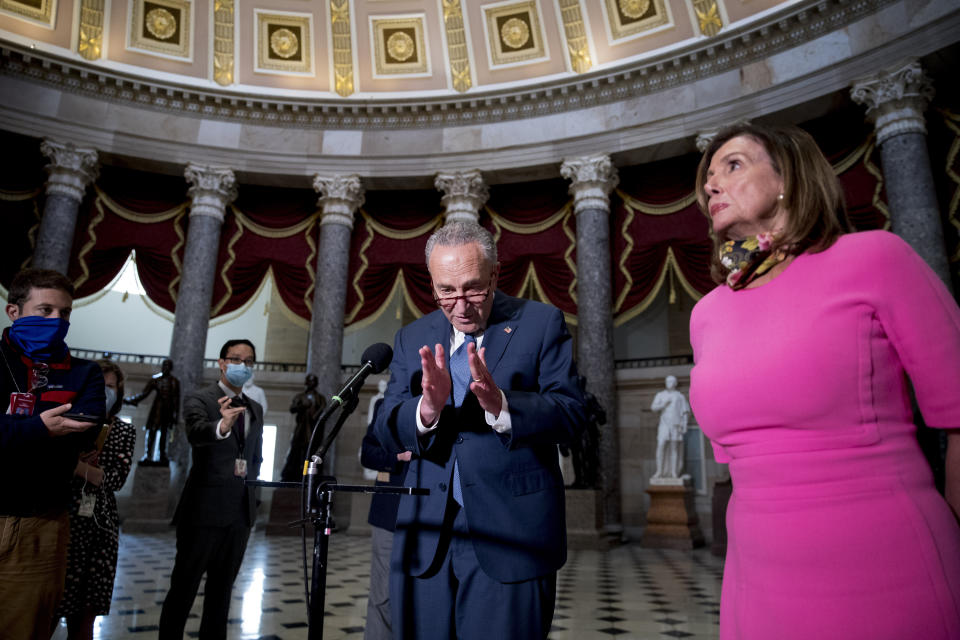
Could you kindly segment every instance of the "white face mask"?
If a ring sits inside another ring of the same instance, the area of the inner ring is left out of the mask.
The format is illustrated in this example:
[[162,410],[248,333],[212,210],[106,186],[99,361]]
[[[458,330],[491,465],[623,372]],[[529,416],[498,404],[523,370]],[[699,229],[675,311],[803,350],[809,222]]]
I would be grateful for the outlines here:
[[111,387],[105,387],[105,391],[106,399],[105,404],[106,414],[109,415],[111,409],[115,403],[117,399],[117,391]]

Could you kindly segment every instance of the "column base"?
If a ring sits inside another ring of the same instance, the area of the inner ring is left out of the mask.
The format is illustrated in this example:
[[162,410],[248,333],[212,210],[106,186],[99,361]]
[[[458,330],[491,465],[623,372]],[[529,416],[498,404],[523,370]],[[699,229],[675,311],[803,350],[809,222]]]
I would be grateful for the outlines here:
[[166,531],[171,528],[171,519],[168,514],[168,506],[170,490],[170,468],[165,466],[137,465],[134,471],[132,496],[127,499],[121,512],[123,531],[149,533]]
[[647,517],[647,524],[641,539],[641,545],[645,547],[689,550],[705,545],[704,537],[699,527],[694,502],[694,491],[690,483],[689,476],[679,479],[665,479],[652,482],[647,491],[651,499],[651,505]]
[[[300,491],[296,489],[276,488],[273,493],[269,518],[264,528],[265,534],[269,536],[300,536],[301,529],[297,526],[290,527],[289,523],[301,520],[300,509]],[[309,536],[313,535],[311,526]]]
[[611,546],[610,536],[604,531],[603,522],[602,498],[600,490],[586,489],[565,489],[566,503],[567,545],[569,549],[583,549],[606,550]]

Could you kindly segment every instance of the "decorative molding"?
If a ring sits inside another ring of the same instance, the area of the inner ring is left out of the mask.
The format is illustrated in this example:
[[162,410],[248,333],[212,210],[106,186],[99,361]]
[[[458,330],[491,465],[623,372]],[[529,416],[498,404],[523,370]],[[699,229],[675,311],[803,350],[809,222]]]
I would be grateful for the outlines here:
[[45,138],[40,147],[42,154],[50,159],[50,163],[45,167],[49,177],[46,186],[46,193],[63,195],[77,201],[82,201],[87,186],[95,180],[98,174],[98,156],[95,149],[79,148],[70,143],[62,143]]
[[576,73],[584,73],[590,69],[592,65],[587,34],[579,0],[558,0],[561,12],[568,53],[572,70]]
[[696,135],[695,146],[700,153],[704,153],[707,149],[712,141],[716,136],[720,129],[712,129],[710,130],[701,132]]
[[103,40],[104,6],[105,0],[82,0],[80,7],[80,16],[78,32],[77,52],[84,58],[88,60],[97,60],[101,57]]
[[635,36],[670,23],[670,18],[664,0],[606,0],[604,5],[612,38],[615,41]]
[[452,86],[456,91],[463,93],[469,90],[472,85],[471,69],[467,45],[467,40],[462,12],[461,0],[441,0],[443,12],[443,18],[446,31],[447,46]]
[[185,59],[192,59],[192,44],[193,2],[189,0],[130,0],[130,7],[127,44],[128,48],[150,53]]
[[350,21],[350,7],[349,0],[330,0],[330,12],[331,34],[333,49],[333,59],[335,90],[338,95],[345,97],[353,94],[355,90],[354,81],[352,41]]
[[17,17],[40,23],[46,27],[53,28],[55,17],[57,13],[57,4],[56,0],[0,0],[0,12],[11,14]]
[[338,174],[330,175],[314,174],[313,187],[320,195],[318,205],[322,211],[320,224],[341,224],[353,230],[355,212],[361,207],[365,200],[364,189],[362,185],[360,176],[355,174],[349,175]]
[[189,216],[207,216],[215,218],[222,223],[224,219],[226,206],[233,202],[238,194],[234,172],[230,168],[202,165],[191,163],[185,168],[184,174],[185,178],[191,185],[188,190],[188,195],[191,199]]
[[226,87],[234,82],[235,47],[234,43],[235,23],[235,12],[234,0],[214,0],[214,33],[213,62],[214,80],[219,84]]
[[374,61],[375,76],[394,76],[398,74],[424,74],[429,73],[428,53],[424,36],[424,16],[392,16],[384,18],[374,17],[370,18],[372,52]]
[[255,68],[256,72],[278,72],[290,74],[313,74],[312,15],[272,11],[268,12],[255,9],[257,42]]
[[[489,92],[482,96],[397,100],[284,99],[191,87],[93,67],[74,59],[43,53],[6,42],[0,43],[0,72],[74,92],[144,108],[151,108],[175,114],[314,129],[417,129],[532,118],[634,99],[742,67],[823,36],[875,12],[899,0],[815,0],[792,6],[746,28],[732,28],[710,39],[698,40],[695,46],[643,61],[630,66],[563,79],[549,85]],[[353,93],[351,56],[347,55],[349,77],[349,93]]]
[[480,209],[486,202],[489,197],[489,191],[479,170],[458,172],[442,172],[437,174],[434,181],[435,188],[445,194],[441,197],[441,202],[445,209],[445,223],[456,221],[478,222]]
[[919,133],[926,135],[924,112],[935,94],[935,89],[918,61],[914,59],[855,82],[851,90],[851,96],[854,102],[865,105],[867,109],[867,118],[875,124],[878,145],[882,145],[888,138],[907,133]]
[[522,2],[483,7],[485,28],[487,33],[488,49],[492,66],[510,65],[545,58],[546,50],[536,0],[526,0]]
[[718,4],[716,0],[692,0],[694,11],[697,18],[699,28],[702,35],[711,37],[717,34],[723,27],[723,20],[721,16]]
[[560,169],[562,177],[571,181],[569,191],[574,197],[574,215],[590,210],[600,210],[610,212],[609,194],[618,183],[619,179],[617,172],[609,156],[604,154],[595,154],[588,156],[564,160]]

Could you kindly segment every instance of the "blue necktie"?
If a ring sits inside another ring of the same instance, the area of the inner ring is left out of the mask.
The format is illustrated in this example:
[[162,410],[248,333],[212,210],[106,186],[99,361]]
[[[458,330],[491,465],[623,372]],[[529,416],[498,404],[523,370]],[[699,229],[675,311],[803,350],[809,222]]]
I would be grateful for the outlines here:
[[[454,405],[459,407],[465,397],[472,379],[469,366],[468,355],[468,344],[476,342],[475,336],[465,333],[464,341],[456,351],[451,355],[450,362],[451,379],[453,385]],[[456,459],[453,474],[453,498],[459,505],[463,506],[463,500],[458,461]]]

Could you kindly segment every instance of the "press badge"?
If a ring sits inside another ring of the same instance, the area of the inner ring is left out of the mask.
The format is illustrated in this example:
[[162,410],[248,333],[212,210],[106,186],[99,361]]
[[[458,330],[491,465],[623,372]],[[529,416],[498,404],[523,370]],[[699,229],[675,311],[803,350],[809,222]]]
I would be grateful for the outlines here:
[[247,461],[243,458],[239,458],[235,460],[235,476],[240,477],[246,477],[247,473]]
[[36,397],[33,393],[13,392],[10,395],[10,401],[8,413],[12,415],[32,416],[36,401]]
[[89,517],[93,515],[94,509],[96,503],[97,495],[96,493],[91,494],[83,493],[81,499],[78,510],[78,515],[82,517]]

